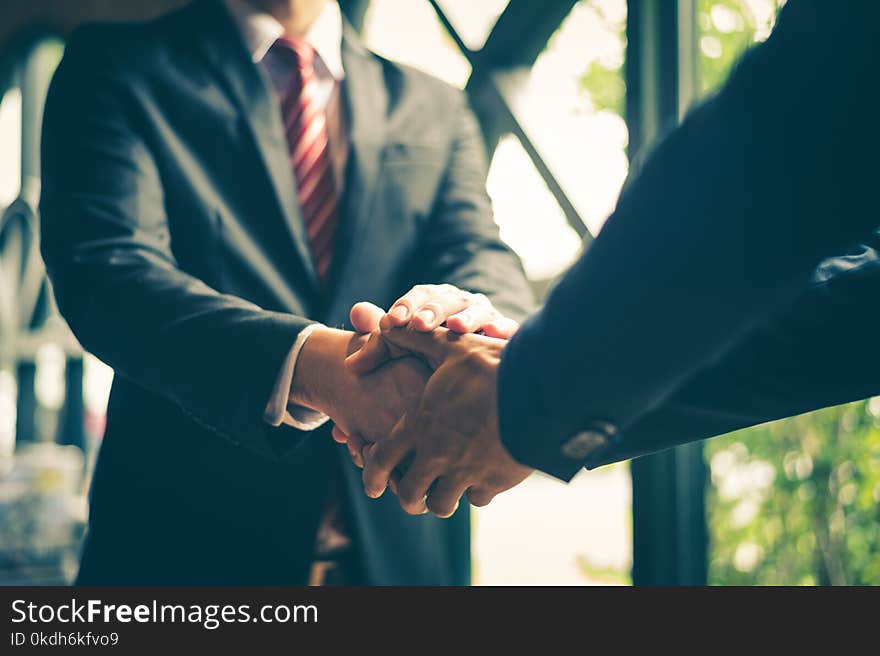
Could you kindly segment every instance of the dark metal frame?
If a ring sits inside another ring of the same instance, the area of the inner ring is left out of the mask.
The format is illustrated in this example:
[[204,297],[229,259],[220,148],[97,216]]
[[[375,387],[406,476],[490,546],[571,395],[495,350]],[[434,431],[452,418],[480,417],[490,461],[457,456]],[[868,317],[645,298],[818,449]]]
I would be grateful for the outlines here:
[[[510,0],[481,49],[471,50],[460,36],[438,0],[424,0],[432,6],[444,28],[473,68],[466,89],[483,130],[487,152],[491,156],[503,134],[515,134],[574,230],[586,241],[593,239],[584,222],[510,102],[511,94],[526,78],[533,64],[578,0]],[[706,582],[706,528],[704,498],[706,471],[701,447],[696,444],[632,462],[633,495],[633,580],[635,584],[701,584]],[[626,114],[632,154],[649,145],[667,124],[674,123],[694,96],[696,86],[694,0],[628,0],[626,79]],[[23,180],[39,180],[39,118],[51,68],[38,65],[40,48],[47,36],[27,40],[7,61],[24,62],[16,68],[0,66],[0,99],[10,71],[18,76],[23,94]],[[69,346],[68,391],[65,434],[82,436],[81,355],[67,334],[53,337]],[[17,210],[29,216],[22,224],[35,235],[34,219],[36,210],[33,185],[25,185]],[[348,19],[360,30],[370,0],[339,0]],[[33,375],[31,359],[18,342],[19,373],[23,382]],[[20,416],[25,416],[34,400],[25,394],[20,400]],[[24,332],[31,333],[42,321],[29,321]],[[70,407],[79,403],[79,414]]]
[[[705,491],[707,472],[701,443],[694,443],[633,461],[631,466],[633,490],[633,582],[637,585],[705,585],[707,581],[707,531],[705,509]],[[626,107],[631,156],[652,143],[663,130],[675,124],[695,97],[697,87],[695,0],[671,0],[661,3],[650,0],[628,0],[626,77],[627,91]]]

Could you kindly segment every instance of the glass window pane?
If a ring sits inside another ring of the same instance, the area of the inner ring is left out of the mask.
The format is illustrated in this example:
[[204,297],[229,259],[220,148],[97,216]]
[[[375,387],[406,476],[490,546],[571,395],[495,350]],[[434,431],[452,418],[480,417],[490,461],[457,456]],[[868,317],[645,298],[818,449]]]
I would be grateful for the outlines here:
[[521,123],[593,234],[598,233],[613,208],[628,170],[626,150],[628,133],[623,116],[625,86],[622,67],[624,62],[626,9],[626,0],[581,0],[551,38],[526,79],[516,80],[503,89]]
[[508,4],[510,0],[480,0],[476,3],[472,0],[438,0],[438,4],[464,42],[470,49],[475,50],[482,48],[500,16]]
[[393,60],[416,67],[442,79],[459,88],[464,88],[470,75],[471,67],[452,39],[443,27],[430,4],[422,0],[371,0],[365,17],[363,34],[366,45],[379,54]]
[[[626,148],[627,132],[622,118],[625,0],[581,1],[575,6],[525,80],[510,79],[501,92],[514,100],[515,111],[552,171],[558,177],[593,232],[597,232],[612,209],[627,169]],[[569,486],[539,474],[474,513],[474,581],[478,584],[545,584],[572,585],[629,583],[632,557],[631,482],[629,466],[621,464],[581,473]],[[531,280],[544,281],[563,272],[580,252],[581,242],[517,137],[503,136],[491,162],[488,187],[502,236],[522,258]]]
[[567,485],[536,473],[519,486],[499,496],[488,506],[474,510],[474,583],[478,585],[594,585],[629,584],[632,554],[631,519],[631,484],[628,465],[617,464],[590,472],[583,472]]
[[22,126],[21,103],[21,94],[18,88],[13,87],[5,93],[0,101],[0,142],[3,146],[0,150],[0,209],[5,208],[17,198],[21,188],[21,132]]
[[491,163],[487,185],[493,204],[495,219],[499,225],[502,238],[515,250],[522,260],[528,276],[533,280],[549,280],[567,268],[579,251],[581,244],[579,236],[569,225],[560,207],[517,138],[506,134],[500,141]]

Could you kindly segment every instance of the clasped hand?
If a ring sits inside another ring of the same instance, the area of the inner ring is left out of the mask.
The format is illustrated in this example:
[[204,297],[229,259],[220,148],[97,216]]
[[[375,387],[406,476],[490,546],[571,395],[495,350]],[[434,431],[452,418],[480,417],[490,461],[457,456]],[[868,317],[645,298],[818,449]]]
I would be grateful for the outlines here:
[[431,512],[441,517],[451,516],[464,494],[473,505],[486,506],[497,494],[520,483],[533,471],[513,460],[500,439],[497,415],[496,380],[503,346],[519,325],[501,316],[484,296],[469,294],[448,285],[416,287],[385,312],[373,305],[361,302],[351,310],[352,323],[363,335],[351,339],[346,350],[345,370],[352,375],[352,386],[383,390],[383,394],[354,394],[372,400],[372,406],[346,403],[337,408],[323,409],[334,421],[333,439],[347,445],[352,462],[363,469],[365,492],[376,499],[389,487],[397,494],[402,508],[412,514]]

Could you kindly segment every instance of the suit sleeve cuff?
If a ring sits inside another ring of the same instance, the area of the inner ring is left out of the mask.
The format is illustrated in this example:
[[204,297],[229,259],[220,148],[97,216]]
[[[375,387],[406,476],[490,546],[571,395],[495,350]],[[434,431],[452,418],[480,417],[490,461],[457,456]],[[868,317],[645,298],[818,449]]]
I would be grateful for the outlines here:
[[[508,343],[504,351],[498,374],[498,409],[499,427],[502,441],[512,456],[521,463],[567,482],[584,468],[591,468],[619,439],[617,428],[609,422],[584,417],[567,403],[559,401],[559,385],[564,383],[552,376],[542,376],[548,364],[541,359],[542,349],[534,347],[542,343],[539,314],[527,321]],[[551,379],[556,382],[545,390],[547,379]]]
[[264,419],[268,424],[277,427],[283,424],[304,431],[311,431],[321,426],[330,419],[327,415],[304,407],[289,403],[290,391],[297,361],[302,348],[313,331],[324,325],[315,323],[307,326],[301,330],[281,366],[272,391],[264,412]]

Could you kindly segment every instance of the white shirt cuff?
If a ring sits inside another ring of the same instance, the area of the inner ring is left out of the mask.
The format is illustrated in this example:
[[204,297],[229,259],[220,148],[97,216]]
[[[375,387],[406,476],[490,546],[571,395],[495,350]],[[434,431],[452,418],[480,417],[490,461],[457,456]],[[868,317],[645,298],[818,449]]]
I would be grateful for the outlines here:
[[288,402],[297,360],[302,349],[309,336],[316,328],[325,327],[317,322],[304,328],[299,334],[283,363],[280,369],[274,386],[264,412],[264,420],[273,426],[287,425],[300,430],[309,431],[318,428],[329,420],[328,416],[320,412]]

